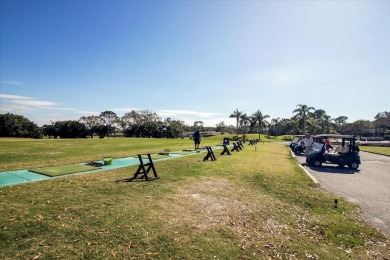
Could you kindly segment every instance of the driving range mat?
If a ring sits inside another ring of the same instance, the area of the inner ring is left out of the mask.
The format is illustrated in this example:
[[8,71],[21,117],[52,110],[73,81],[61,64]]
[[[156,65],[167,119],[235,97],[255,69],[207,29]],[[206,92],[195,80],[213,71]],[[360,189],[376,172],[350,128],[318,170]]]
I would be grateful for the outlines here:
[[[152,154],[151,155],[152,160],[157,160],[167,158],[171,156],[167,155],[153,154]],[[148,156],[146,155],[142,155],[142,159],[148,159]],[[138,158],[138,156],[134,156],[134,158]]]
[[79,164],[73,164],[69,165],[56,166],[40,168],[33,169],[29,169],[29,171],[53,177],[70,174],[95,170],[100,169],[99,167],[83,165]]

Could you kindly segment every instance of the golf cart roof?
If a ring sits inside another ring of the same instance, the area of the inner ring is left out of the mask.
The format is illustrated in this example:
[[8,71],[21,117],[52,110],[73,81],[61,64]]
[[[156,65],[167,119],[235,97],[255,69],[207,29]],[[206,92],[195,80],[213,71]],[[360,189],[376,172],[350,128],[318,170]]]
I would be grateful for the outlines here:
[[319,138],[323,137],[336,138],[343,138],[347,139],[350,138],[354,138],[354,135],[348,135],[332,134],[318,134],[320,135],[316,135],[316,137],[321,137]]
[[296,137],[304,137],[306,135],[293,135]]

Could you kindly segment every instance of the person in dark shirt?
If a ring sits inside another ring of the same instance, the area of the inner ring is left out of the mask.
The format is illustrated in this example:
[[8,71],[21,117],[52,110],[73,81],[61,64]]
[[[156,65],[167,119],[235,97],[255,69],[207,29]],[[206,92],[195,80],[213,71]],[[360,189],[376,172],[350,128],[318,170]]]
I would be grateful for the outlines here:
[[197,128],[193,135],[193,137],[195,145],[195,150],[198,149],[199,149],[199,147],[201,140],[201,136],[198,129]]

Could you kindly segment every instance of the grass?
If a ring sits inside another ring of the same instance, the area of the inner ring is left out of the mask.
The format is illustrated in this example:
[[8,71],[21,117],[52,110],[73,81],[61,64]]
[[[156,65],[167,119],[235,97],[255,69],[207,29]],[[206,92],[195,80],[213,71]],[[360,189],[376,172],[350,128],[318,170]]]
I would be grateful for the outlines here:
[[379,154],[381,154],[390,156],[390,147],[383,147],[367,146],[359,146],[360,150],[364,151],[371,152]]
[[[198,154],[173,160],[160,161],[155,164],[160,180],[153,182],[116,183],[116,181],[132,176],[138,167],[132,167],[90,174],[72,176],[10,187],[0,188],[0,259],[49,258],[75,258],[104,259],[108,258],[141,259],[249,259],[275,258],[292,259],[359,259],[384,258],[390,254],[390,243],[384,236],[362,222],[359,217],[359,210],[344,200],[339,201],[339,208],[333,208],[333,196],[315,187],[311,181],[291,159],[287,148],[280,144],[264,143],[255,147],[245,146],[243,151],[235,152],[230,156],[217,156],[217,162],[202,161],[204,154]],[[174,140],[171,145],[181,146],[183,140]],[[114,148],[106,147],[109,151],[114,152]],[[73,150],[81,149],[73,145]]]
[[[172,151],[176,151],[184,149],[194,149],[193,141],[189,139],[165,139],[143,138],[109,138],[101,139],[97,138],[89,139],[38,139],[0,138],[0,167],[0,171],[18,170],[22,169],[43,167],[102,160],[103,156],[110,156],[114,158],[120,158],[134,156],[145,153],[158,153],[168,149]],[[211,145],[222,143],[225,136],[231,138],[235,135],[219,135],[202,139],[202,146]],[[277,137],[280,139],[267,139],[262,135],[261,140],[281,141],[283,137]],[[248,138],[253,139],[258,138],[258,134],[249,134]]]
[[43,139],[39,140],[29,139],[5,138],[0,138],[0,145],[2,148],[0,151],[0,171],[34,168],[84,162],[102,160],[104,156],[111,156],[117,158],[134,156],[145,153],[158,153],[165,149],[178,150],[194,146],[192,140],[186,139],[179,139],[175,140],[167,139],[153,139],[149,138],[145,139],[123,138],[97,139],[99,138],[87,139]]

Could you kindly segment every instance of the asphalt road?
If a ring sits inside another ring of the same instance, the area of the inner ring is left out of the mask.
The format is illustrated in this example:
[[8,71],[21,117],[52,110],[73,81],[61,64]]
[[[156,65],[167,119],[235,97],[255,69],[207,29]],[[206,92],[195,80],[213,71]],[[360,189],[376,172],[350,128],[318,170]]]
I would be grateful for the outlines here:
[[323,164],[322,167],[317,167],[306,165],[306,161],[305,155],[296,156],[299,163],[319,181],[321,187],[337,195],[342,197],[348,201],[359,205],[363,212],[362,216],[364,220],[390,237],[390,157],[386,156],[369,153],[360,151],[360,154],[362,163],[357,170],[352,170],[347,167],[341,168],[331,164]]

